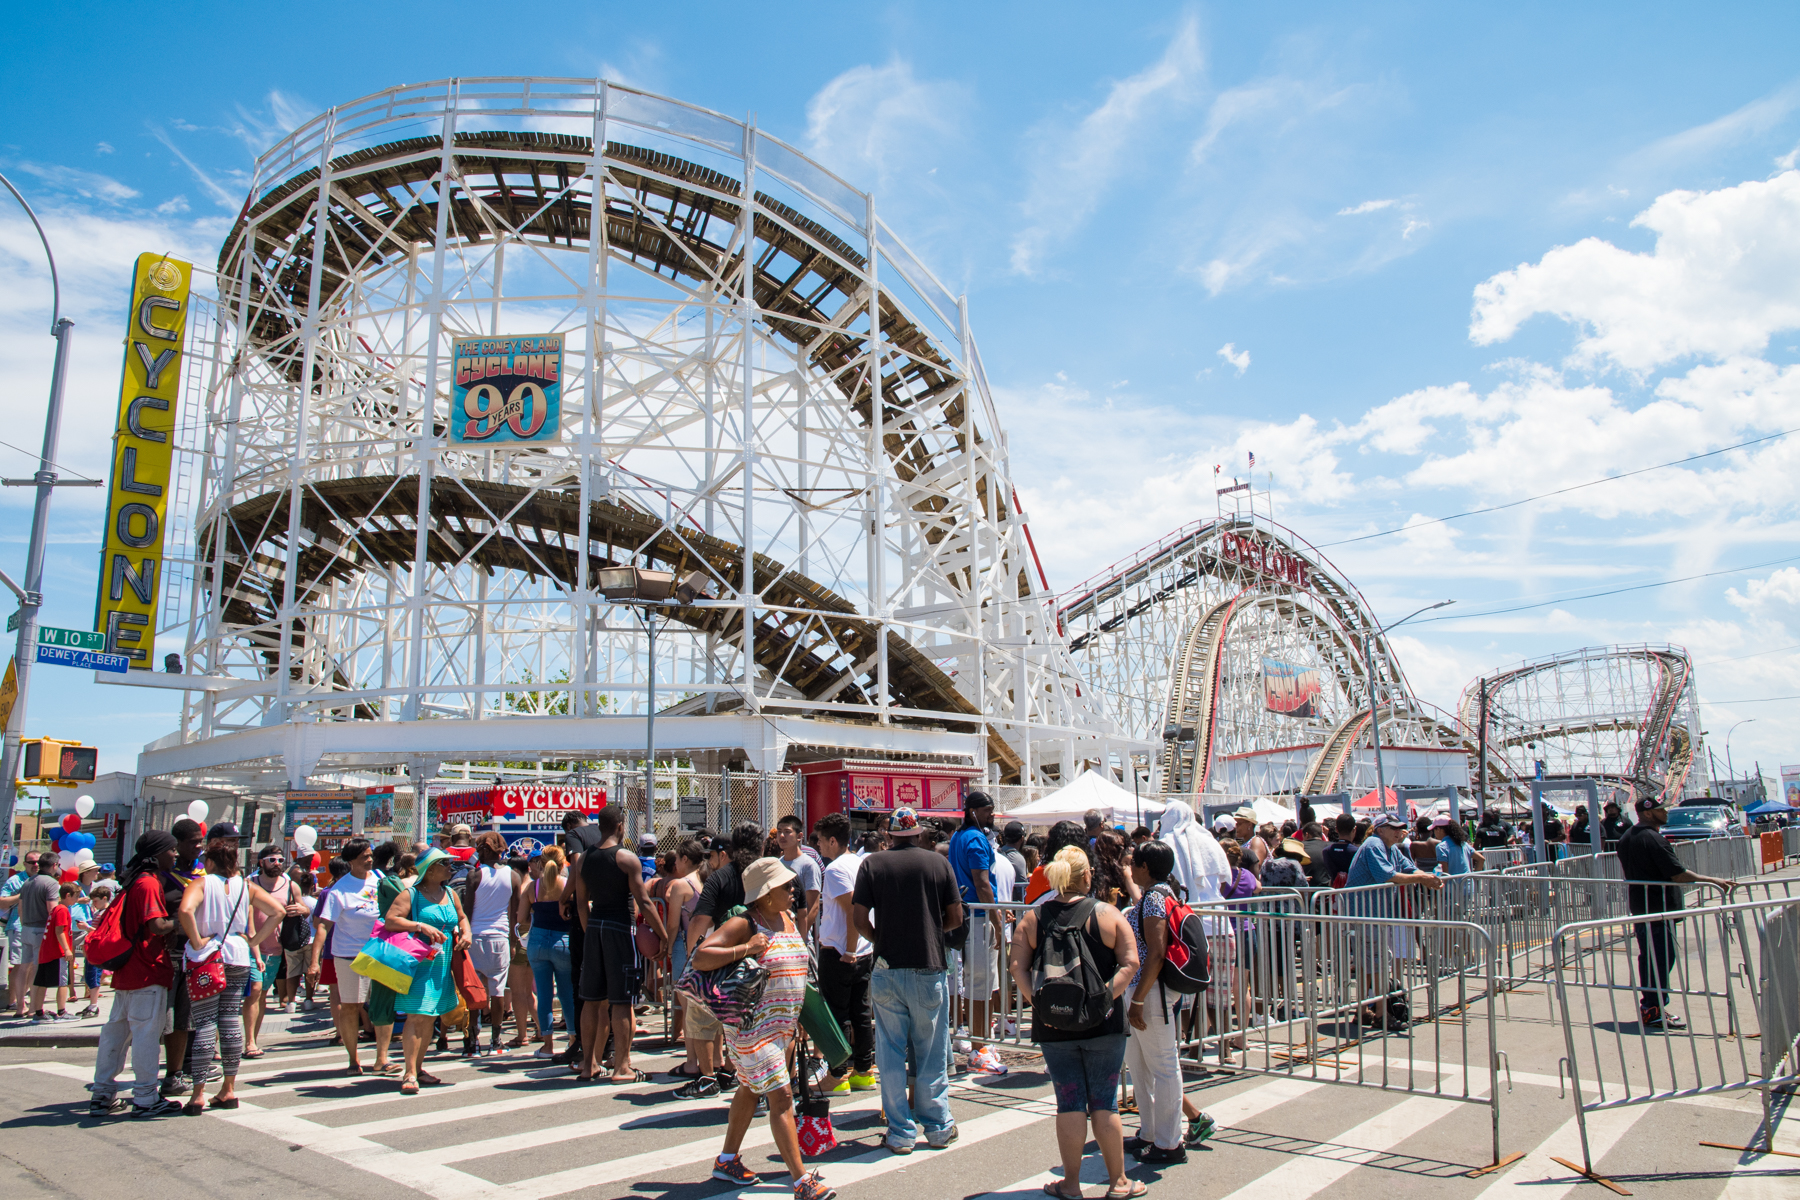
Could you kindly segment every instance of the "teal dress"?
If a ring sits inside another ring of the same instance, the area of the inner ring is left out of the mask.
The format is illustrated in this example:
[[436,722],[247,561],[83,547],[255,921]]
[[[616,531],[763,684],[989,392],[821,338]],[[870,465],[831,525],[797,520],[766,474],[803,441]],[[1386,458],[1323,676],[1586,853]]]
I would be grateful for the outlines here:
[[410,990],[396,999],[395,1010],[400,1015],[442,1016],[455,1010],[460,1002],[450,974],[451,947],[458,928],[457,911],[447,889],[438,903],[421,905],[424,895],[414,888],[412,920],[436,928],[445,934],[447,940],[438,947],[439,952],[416,973]]

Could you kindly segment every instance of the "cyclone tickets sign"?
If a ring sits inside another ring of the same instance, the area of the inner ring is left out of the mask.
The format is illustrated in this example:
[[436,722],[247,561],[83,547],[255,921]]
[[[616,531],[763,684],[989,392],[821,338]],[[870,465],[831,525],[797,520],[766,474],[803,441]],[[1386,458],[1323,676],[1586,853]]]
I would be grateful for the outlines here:
[[1306,562],[1281,546],[1228,531],[1220,535],[1220,558],[1251,568],[1259,573],[1301,588],[1310,588],[1309,566]]
[[590,786],[504,785],[492,789],[489,795],[489,810],[494,819],[538,823],[554,823],[570,812],[578,812],[591,816],[606,805],[605,787]]
[[563,372],[563,335],[547,334],[453,338],[450,427],[452,443],[482,445],[557,442],[561,435],[561,387]]

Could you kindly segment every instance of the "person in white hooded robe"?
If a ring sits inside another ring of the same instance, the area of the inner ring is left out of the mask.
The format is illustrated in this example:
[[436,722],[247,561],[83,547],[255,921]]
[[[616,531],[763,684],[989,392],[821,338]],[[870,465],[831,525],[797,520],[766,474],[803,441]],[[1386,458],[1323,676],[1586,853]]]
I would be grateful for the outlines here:
[[[1222,886],[1231,873],[1228,859],[1215,837],[1195,819],[1193,808],[1181,800],[1167,802],[1158,825],[1158,838],[1173,849],[1175,860],[1172,876],[1180,883],[1189,906],[1222,902]],[[1235,975],[1235,948],[1231,943],[1229,918],[1202,918],[1208,933],[1209,950],[1215,975],[1214,996],[1220,983],[1216,975],[1222,968]],[[1198,1147],[1215,1129],[1215,1121],[1184,1095],[1182,1105],[1186,1128],[1183,1144],[1189,1148]],[[1204,1000],[1191,1010],[1196,1019],[1206,1006]]]

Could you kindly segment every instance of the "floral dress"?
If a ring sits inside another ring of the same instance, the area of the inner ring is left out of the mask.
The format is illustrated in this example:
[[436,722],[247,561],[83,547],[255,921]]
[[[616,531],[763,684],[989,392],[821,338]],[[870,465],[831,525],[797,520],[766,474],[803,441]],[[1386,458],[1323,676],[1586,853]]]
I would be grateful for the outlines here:
[[803,1005],[808,972],[809,951],[803,938],[795,931],[783,929],[762,929],[769,937],[769,948],[757,960],[770,972],[754,1017],[738,1028],[733,1035],[733,1048],[738,1064],[738,1080],[761,1096],[788,1086],[787,1052]]

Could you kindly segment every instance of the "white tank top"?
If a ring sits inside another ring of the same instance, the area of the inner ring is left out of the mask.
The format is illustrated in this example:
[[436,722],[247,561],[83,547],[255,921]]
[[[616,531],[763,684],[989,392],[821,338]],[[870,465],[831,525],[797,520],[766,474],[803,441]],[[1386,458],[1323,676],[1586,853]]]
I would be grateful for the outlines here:
[[481,875],[476,891],[473,911],[470,915],[471,929],[473,934],[491,933],[506,934],[509,926],[509,914],[513,889],[513,872],[506,866],[487,867],[478,865]]
[[[252,960],[245,934],[248,928],[251,901],[245,893],[246,883],[240,876],[229,881],[209,872],[203,878],[203,898],[195,914],[198,931],[206,941],[205,949],[197,951],[190,945],[185,949],[188,961],[201,961],[221,950],[224,963],[229,966],[249,966]],[[227,934],[221,944],[220,934]]]

